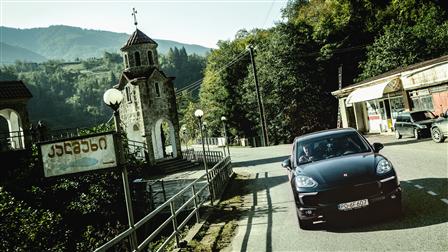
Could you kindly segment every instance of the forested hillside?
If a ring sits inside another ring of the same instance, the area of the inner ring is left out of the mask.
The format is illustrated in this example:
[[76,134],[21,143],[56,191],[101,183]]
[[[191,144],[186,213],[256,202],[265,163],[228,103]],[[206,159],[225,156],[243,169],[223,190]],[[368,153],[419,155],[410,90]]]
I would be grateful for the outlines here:
[[[116,84],[123,68],[121,55],[113,53],[104,53],[103,57],[84,60],[78,62],[48,61],[41,63],[33,63],[17,62],[12,65],[0,67],[0,80],[12,80],[19,79],[24,81],[33,95],[28,105],[31,121],[35,123],[39,120],[46,122],[52,129],[83,127],[93,126],[107,121],[111,116],[111,110],[103,103],[102,98],[105,91]],[[188,55],[185,48],[176,48],[168,50],[167,55],[160,55],[159,61],[162,69],[167,75],[176,77],[175,82],[176,88],[180,88],[201,77],[205,66],[205,59],[197,55]]]
[[2,63],[19,61],[38,62],[42,62],[47,60],[45,57],[29,50],[17,46],[13,46],[0,42],[0,49],[1,61]]
[[[5,27],[0,27],[1,38],[0,42],[8,45],[22,48],[40,55],[48,59],[57,60],[73,61],[78,58],[83,59],[94,57],[101,57],[104,52],[118,53],[120,49],[126,42],[130,35],[125,33],[120,33],[105,31],[85,29],[75,27],[60,25],[55,25],[44,28],[20,29]],[[203,56],[211,49],[202,46],[186,44],[168,40],[158,39],[154,39],[158,44],[158,53],[167,54],[170,48],[176,47],[180,48],[184,47],[189,54],[197,54]],[[17,60],[25,60],[29,62],[40,62],[43,60],[35,61],[33,57],[27,58],[20,57],[16,58],[2,58],[0,63],[12,64]],[[144,27],[140,28],[144,31]],[[151,34],[146,35],[151,36]]]

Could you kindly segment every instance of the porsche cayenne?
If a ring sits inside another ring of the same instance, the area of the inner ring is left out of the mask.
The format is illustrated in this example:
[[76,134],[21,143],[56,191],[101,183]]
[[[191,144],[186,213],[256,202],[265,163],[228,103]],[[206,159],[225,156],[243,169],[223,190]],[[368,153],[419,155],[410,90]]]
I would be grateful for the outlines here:
[[393,215],[399,215],[401,211],[401,189],[397,175],[391,162],[378,152],[384,147],[379,143],[371,144],[353,128],[345,128],[317,132],[297,137],[293,143],[292,155],[281,164],[287,170],[290,183],[295,199],[299,224],[302,229],[312,228],[315,224],[350,216],[356,214],[367,214],[367,211],[375,209]]

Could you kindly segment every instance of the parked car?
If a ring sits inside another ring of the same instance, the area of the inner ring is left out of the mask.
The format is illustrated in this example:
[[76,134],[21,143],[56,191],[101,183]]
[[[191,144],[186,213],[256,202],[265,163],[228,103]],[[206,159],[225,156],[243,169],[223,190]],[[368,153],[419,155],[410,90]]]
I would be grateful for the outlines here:
[[442,113],[438,120],[437,120],[432,124],[431,131],[432,140],[438,143],[444,142],[445,140],[448,136],[448,114],[446,114]]
[[430,111],[426,111],[422,111],[402,112],[398,114],[394,127],[395,132],[395,136],[398,140],[403,136],[409,136],[418,139],[422,137],[430,137],[430,129],[433,122],[435,122],[437,117]]
[[290,185],[294,195],[300,227],[304,229],[312,228],[315,224],[327,222],[329,220],[337,220],[341,217],[351,217],[358,214],[368,214],[369,211],[382,212],[377,210],[386,208],[386,213],[396,216],[401,213],[401,187],[392,164],[387,158],[378,153],[384,146],[380,143],[369,144],[367,140],[354,129],[348,128],[322,131],[309,134],[298,137],[294,140],[292,153],[290,157],[282,162],[282,166],[287,169]]

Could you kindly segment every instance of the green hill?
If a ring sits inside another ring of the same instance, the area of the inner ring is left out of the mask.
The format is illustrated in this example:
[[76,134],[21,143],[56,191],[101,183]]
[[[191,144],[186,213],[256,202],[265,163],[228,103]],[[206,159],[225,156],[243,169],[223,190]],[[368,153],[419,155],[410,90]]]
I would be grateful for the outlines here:
[[16,60],[32,62],[42,62],[48,60],[43,56],[41,55],[21,47],[16,46],[12,46],[8,44],[0,42],[0,64],[13,64]]
[[[48,59],[61,59],[69,61],[79,58],[84,59],[92,57],[101,57],[105,51],[110,52],[119,52],[119,49],[123,46],[130,35],[123,33],[118,33],[106,31],[83,29],[78,27],[74,27],[61,25],[56,25],[44,28],[20,29],[5,27],[0,27],[0,32],[2,35],[0,41],[9,45],[26,49],[35,53],[39,54]],[[159,45],[158,49],[160,53],[164,54],[168,52],[169,48],[177,47],[179,48],[184,47],[189,54],[196,54],[204,56],[210,49],[202,46],[179,43],[175,41],[154,39]],[[34,61],[31,59],[25,59],[28,61]],[[142,27],[143,32],[145,27]]]

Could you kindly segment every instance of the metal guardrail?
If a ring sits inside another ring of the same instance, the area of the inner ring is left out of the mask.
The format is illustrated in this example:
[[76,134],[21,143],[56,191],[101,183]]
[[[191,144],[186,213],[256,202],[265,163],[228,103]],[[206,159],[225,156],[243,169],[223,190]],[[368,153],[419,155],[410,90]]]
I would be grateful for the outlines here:
[[[133,226],[127,229],[114,238],[95,250],[96,251],[105,251],[129,237],[137,231],[137,229],[141,227],[160,213],[169,206],[171,213],[169,217],[140,243],[138,244],[137,248],[131,249],[133,251],[141,251],[145,249],[152,240],[158,235],[171,223],[173,231],[157,249],[156,251],[164,251],[164,248],[174,239],[175,239],[177,247],[179,247],[180,237],[180,232],[194,215],[198,224],[200,218],[199,214],[199,210],[202,205],[206,204],[208,197],[201,198],[200,196],[205,190],[209,190],[209,195],[212,187],[213,199],[219,199],[224,190],[226,185],[233,173],[231,166],[231,161],[230,157],[225,157],[210,169],[208,173],[210,180],[210,184],[203,180],[208,174],[204,174],[195,180],[154,210],[144,217]],[[186,202],[176,209],[175,202],[178,198],[182,197],[186,192],[191,192],[191,195]],[[177,219],[180,213],[186,212],[184,211],[189,211],[188,214],[182,222],[178,224]],[[193,210],[187,210],[188,206],[192,204],[195,206],[191,209]],[[203,185],[198,188],[197,187],[200,181]]]

